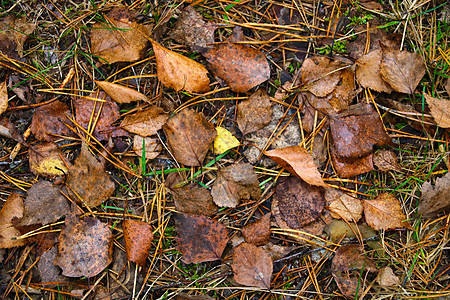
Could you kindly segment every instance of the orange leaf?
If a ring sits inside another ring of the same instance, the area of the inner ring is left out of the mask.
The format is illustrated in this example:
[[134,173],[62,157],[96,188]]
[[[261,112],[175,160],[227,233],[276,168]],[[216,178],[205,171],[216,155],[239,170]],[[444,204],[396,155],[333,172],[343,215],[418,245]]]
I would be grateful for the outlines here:
[[11,193],[2,208],[0,212],[0,249],[5,248],[10,248],[24,245],[28,242],[24,239],[13,240],[12,238],[16,238],[21,235],[20,231],[13,226],[12,221],[15,218],[22,218],[24,211],[23,200],[19,194]]
[[112,99],[118,103],[130,103],[130,102],[143,100],[144,101],[149,102],[149,99],[143,94],[133,89],[117,84],[105,81],[95,81],[97,85],[105,91]]
[[146,222],[138,220],[124,220],[122,225],[123,229],[124,238],[127,257],[128,260],[136,263],[141,266],[144,266],[150,250],[153,237],[152,229],[150,224]]
[[375,230],[385,229],[384,230],[408,227],[409,223],[405,222],[406,216],[403,212],[401,206],[400,201],[391,194],[387,193],[382,193],[377,198],[370,200],[364,200],[363,204],[366,221],[369,226]]

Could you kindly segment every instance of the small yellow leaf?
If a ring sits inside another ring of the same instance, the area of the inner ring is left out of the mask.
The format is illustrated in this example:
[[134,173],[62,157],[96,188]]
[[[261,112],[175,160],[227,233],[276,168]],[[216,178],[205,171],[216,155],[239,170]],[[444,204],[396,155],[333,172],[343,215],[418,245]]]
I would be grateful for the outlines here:
[[8,97],[7,90],[6,79],[4,82],[0,83],[0,115],[6,111],[8,106]]
[[221,154],[225,152],[230,149],[231,149],[240,145],[240,143],[237,138],[233,136],[231,132],[230,133],[227,129],[220,127],[216,127],[217,135],[217,136],[214,141],[214,150],[215,154]]

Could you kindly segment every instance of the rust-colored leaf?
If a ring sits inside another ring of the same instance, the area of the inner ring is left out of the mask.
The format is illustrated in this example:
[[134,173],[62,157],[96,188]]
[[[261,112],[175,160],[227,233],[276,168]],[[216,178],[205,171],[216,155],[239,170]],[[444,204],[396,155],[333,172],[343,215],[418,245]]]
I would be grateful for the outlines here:
[[369,200],[364,200],[363,204],[366,221],[369,226],[375,230],[379,230],[382,229],[386,230],[407,227],[406,216],[403,212],[400,202],[394,195],[387,193],[382,193],[377,198]]
[[0,115],[4,113],[7,110],[8,106],[8,97],[6,79],[5,81],[0,83]]
[[270,240],[270,223],[271,213],[267,213],[258,220],[257,221],[247,225],[242,229],[242,233],[246,242],[257,246],[261,246],[267,244]]
[[141,266],[145,266],[145,263],[149,254],[153,237],[152,229],[150,224],[146,222],[138,220],[124,220],[122,224],[126,252],[128,261],[134,262]]
[[424,92],[424,96],[427,103],[430,109],[432,115],[435,121],[438,125],[439,126],[443,128],[450,128],[450,101],[448,100],[435,98],[425,93]]
[[180,163],[190,166],[201,166],[204,159],[209,149],[217,134],[213,124],[206,120],[204,116],[191,109],[184,109],[169,120],[163,127],[165,133],[168,141],[168,144],[173,155]]
[[309,184],[317,186],[326,186],[315,164],[311,154],[308,153],[306,149],[298,146],[293,146],[291,147],[281,148],[272,150],[265,152],[265,156],[266,155],[285,168],[292,174],[297,176],[305,181]]
[[63,270],[62,274],[69,277],[92,277],[98,274],[110,264],[112,260],[113,234],[107,225],[92,217],[86,217],[81,219],[73,214],[69,214],[66,218],[64,227],[59,236],[58,249],[58,254],[54,262]]
[[234,250],[232,267],[234,274],[234,280],[238,283],[247,286],[257,287],[266,289],[270,289],[270,285],[273,268],[273,263],[268,251],[264,249],[248,243],[242,243]]
[[397,161],[398,160],[396,154],[391,150],[386,149],[382,149],[374,153],[373,158],[373,162],[376,167],[381,171],[388,171],[393,170],[400,171],[401,169]]
[[349,222],[358,222],[362,215],[363,211],[363,207],[360,200],[354,196],[348,195],[338,190],[332,189],[327,189],[325,196],[327,201],[329,204],[328,208],[333,218],[339,219],[341,218]]
[[242,102],[238,104],[237,109],[237,123],[243,135],[256,131],[264,127],[271,121],[272,117],[272,106],[270,100],[270,98],[267,94],[263,89],[259,89],[249,97],[249,99]]
[[29,151],[29,159],[30,169],[33,173],[37,175],[48,176],[63,176],[67,175],[69,170],[68,167],[72,165],[66,160],[63,152],[58,148],[57,144],[53,143],[44,143],[32,146]]
[[184,91],[198,93],[209,91],[209,83],[208,72],[204,66],[197,62],[189,58],[165,48],[152,40],[152,45],[154,50],[157,66],[157,74],[158,78],[164,86],[172,88],[177,91],[184,90]]
[[357,64],[356,71],[356,77],[359,83],[365,88],[370,88],[376,91],[381,92],[391,93],[393,90],[389,84],[385,81],[383,79],[381,75],[381,68],[380,66],[382,58],[382,52],[379,48],[378,50],[372,51],[358,59],[356,63]]
[[373,163],[373,155],[371,154],[363,157],[350,160],[343,159],[339,157],[334,153],[334,149],[332,148],[330,149],[331,157],[333,161],[333,165],[339,177],[344,178],[348,178],[362,174],[374,170]]
[[183,187],[175,188],[171,188],[171,192],[173,196],[175,204],[176,210],[188,214],[202,215],[211,216],[219,209],[213,201],[210,191],[202,187],[195,185],[190,185]]
[[143,101],[150,102],[150,100],[143,94],[134,89],[117,84],[105,81],[95,81],[96,84],[102,89],[115,101],[120,104],[124,103],[128,103],[138,101]]
[[22,218],[24,210],[23,204],[23,200],[21,196],[15,193],[11,193],[6,201],[3,206],[0,212],[0,249],[16,247],[24,245],[27,243],[27,239],[14,239],[22,235],[21,234],[20,231],[13,226],[13,219],[18,218]]
[[135,135],[133,139],[133,150],[137,155],[141,157],[143,156],[144,146],[145,144],[145,158],[148,159],[153,159],[157,157],[161,152],[163,147],[158,138],[150,137],[144,137],[137,135]]
[[12,59],[19,59],[19,57],[23,57],[23,46],[28,37],[36,29],[36,25],[28,21],[25,16],[20,17],[16,17],[12,14],[8,14],[8,16],[2,19],[0,23],[0,52]]
[[225,81],[234,92],[245,92],[269,79],[270,75],[270,70],[268,62],[263,53],[248,46],[240,44],[236,44],[229,42],[225,42],[227,43],[214,46],[214,48],[204,54],[204,55],[211,66],[212,72]]
[[423,217],[428,218],[436,216],[439,213],[444,211],[448,213],[450,206],[450,173],[448,173],[442,177],[437,179],[434,188],[429,181],[426,182],[422,185],[421,192],[420,202],[418,208],[418,213],[423,214]]
[[183,254],[182,262],[186,263],[198,263],[202,262],[220,260],[223,252],[228,241],[228,233],[226,227],[215,220],[201,215],[177,214],[175,218],[177,227],[176,225],[178,235],[176,239],[178,244],[176,249]]
[[167,121],[169,117],[169,115],[165,113],[163,109],[157,106],[151,106],[145,110],[141,110],[133,114],[125,116],[124,120],[122,121],[120,126],[124,129],[130,132],[137,134],[141,136],[145,136],[155,135],[162,127]]
[[64,136],[70,137],[74,137],[74,132],[68,128],[65,124],[67,124],[72,127],[73,125],[69,118],[73,118],[67,105],[57,100],[48,104],[38,107],[34,112],[31,126],[31,130],[35,137],[39,140],[44,140],[49,142],[57,140]]

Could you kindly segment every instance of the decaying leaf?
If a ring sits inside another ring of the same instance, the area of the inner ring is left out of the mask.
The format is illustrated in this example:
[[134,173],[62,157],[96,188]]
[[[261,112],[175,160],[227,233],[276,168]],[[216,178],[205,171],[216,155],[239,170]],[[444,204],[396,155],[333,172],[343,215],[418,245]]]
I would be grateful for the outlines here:
[[157,72],[158,78],[164,86],[175,89],[177,91],[183,90],[188,92],[199,93],[208,91],[210,82],[208,76],[207,77],[208,72],[204,66],[197,62],[189,58],[165,48],[157,43],[152,41],[152,43],[156,59],[157,67]]
[[252,199],[259,200],[261,193],[258,178],[251,164],[245,163],[237,163],[218,170],[218,174],[211,191],[211,194],[215,203],[221,207],[235,207],[239,204],[240,200],[248,200]]
[[334,167],[339,177],[344,178],[349,178],[355,176],[374,170],[373,163],[373,156],[374,155],[370,154],[361,158],[352,159],[351,161],[339,157],[334,153],[334,149],[331,147],[330,151],[333,162]]
[[237,123],[243,135],[256,131],[266,126],[271,121],[272,115],[272,106],[270,100],[270,98],[267,94],[264,89],[259,89],[248,98],[248,99],[238,104],[237,109]]
[[185,165],[190,166],[201,166],[204,159],[209,149],[217,134],[213,124],[206,120],[204,116],[191,109],[184,109],[169,120],[163,127],[171,151],[176,160]]
[[373,162],[376,167],[381,171],[388,171],[392,170],[401,171],[401,168],[398,163],[396,154],[391,150],[386,149],[382,149],[374,153],[373,158]]
[[42,144],[37,144],[30,148],[29,153],[29,158],[30,170],[35,174],[45,176],[63,176],[67,175],[69,170],[67,166],[71,166],[70,162],[66,159],[64,153],[58,148],[57,144],[53,143],[44,143]]
[[274,244],[270,242],[269,243],[261,247],[262,248],[268,251],[272,259],[272,261],[275,261],[280,259],[284,257],[296,248],[293,246],[283,246]]
[[87,145],[83,143],[79,157],[75,160],[75,164],[69,169],[69,174],[67,178],[68,192],[72,199],[89,207],[94,207],[101,204],[113,194],[115,187],[114,182],[110,179],[109,175],[105,170],[104,164],[96,159],[89,151]]
[[325,195],[326,199],[329,204],[328,208],[333,218],[339,219],[341,218],[350,222],[358,222],[362,215],[363,211],[363,207],[360,200],[354,196],[348,195],[338,190],[332,189],[327,189]]
[[356,71],[356,77],[359,83],[365,88],[370,88],[376,91],[381,92],[391,93],[393,90],[389,84],[385,81],[383,79],[381,75],[381,68],[380,66],[382,58],[382,52],[379,48],[378,50],[372,51],[358,59],[356,63],[357,64]]
[[230,132],[226,129],[222,127],[216,127],[217,135],[214,141],[213,147],[214,149],[214,154],[219,155],[227,151],[240,145],[240,143],[238,139]]
[[157,157],[161,152],[163,147],[158,138],[150,137],[144,137],[137,135],[135,135],[133,139],[133,150],[138,156],[142,157],[143,156],[144,146],[145,148],[145,158],[148,159],[153,159]]
[[213,73],[225,81],[234,92],[245,92],[269,79],[270,75],[270,70],[268,62],[263,53],[248,46],[240,44],[235,44],[227,41],[226,43],[214,46],[214,48],[203,54],[211,66]]
[[192,186],[188,186],[177,188],[171,188],[171,192],[173,196],[175,204],[176,210],[188,214],[204,215],[209,216],[213,215],[219,208],[214,204],[210,191],[204,188],[194,185],[190,185]]
[[57,100],[48,104],[38,107],[34,112],[31,127],[31,131],[38,140],[44,140],[50,142],[65,136],[72,137],[74,136],[74,132],[65,125],[73,126],[73,125],[69,118],[73,118],[71,113],[67,105]]
[[266,213],[268,214],[263,215],[260,219],[253,223],[249,224],[242,228],[242,233],[246,242],[257,246],[261,246],[267,244],[270,240],[270,223],[271,213]]
[[434,119],[438,125],[439,126],[443,128],[450,128],[450,100],[440,99],[432,97],[426,93],[424,93],[424,96],[426,101],[429,106],[432,115]]
[[407,227],[406,216],[403,212],[400,202],[394,195],[387,193],[382,193],[377,198],[363,201],[364,212],[367,224],[376,231],[382,229],[386,230]]
[[142,110],[130,115],[125,116],[124,120],[122,121],[120,126],[124,129],[130,132],[137,134],[141,136],[145,136],[155,135],[162,127],[167,121],[169,117],[164,111],[161,107],[155,106],[150,106],[149,108]]
[[141,266],[144,266],[148,256],[152,241],[153,237],[152,229],[150,224],[146,222],[138,220],[124,220],[122,224],[126,252],[128,261],[134,262]]
[[272,150],[265,152],[265,156],[266,155],[282,166],[292,174],[297,176],[305,181],[309,184],[317,186],[326,186],[315,164],[311,154],[309,154],[305,148],[297,146],[293,146],[291,147],[281,148]]
[[23,57],[23,46],[26,40],[31,33],[35,30],[36,26],[35,24],[28,22],[25,16],[20,17],[16,17],[12,14],[10,14],[1,20],[0,25],[0,51],[6,56],[13,59],[19,59],[19,57]]
[[57,247],[53,247],[41,255],[39,260],[37,264],[37,268],[41,278],[41,282],[60,282],[65,281],[69,279],[64,276],[60,275],[61,271],[59,267],[54,264],[54,261],[57,255]]
[[138,101],[143,101],[150,102],[147,96],[131,88],[126,87],[121,85],[105,81],[95,81],[95,83],[109,95],[112,99],[118,103],[128,103]]
[[8,106],[8,101],[7,84],[7,80],[4,80],[6,81],[0,83],[0,115],[4,113],[7,110]]
[[69,214],[66,218],[64,227],[60,234],[58,244],[58,254],[54,262],[63,270],[62,274],[69,277],[93,277],[99,273],[111,263],[112,259],[113,236],[111,231],[107,225],[92,217],[86,217],[81,219],[73,214]]
[[257,287],[266,289],[270,289],[270,284],[273,268],[272,260],[267,250],[248,243],[243,243],[234,250],[232,267],[234,274],[234,280],[238,283],[247,286]]
[[228,241],[228,233],[226,227],[215,220],[201,215],[177,214],[175,218],[177,231],[178,234],[176,239],[178,244],[176,249],[183,254],[182,262],[186,263],[198,263],[202,262],[220,260],[224,250]]
[[384,287],[399,285],[400,283],[400,279],[396,276],[391,268],[387,266],[379,270],[379,271],[378,275],[376,279],[377,283],[381,286],[386,286]]
[[14,193],[11,193],[6,201],[3,206],[0,212],[0,249],[16,247],[21,246],[27,244],[27,239],[13,239],[21,236],[20,231],[13,226],[13,219],[18,218],[22,218],[24,210],[22,197],[18,194]]
[[426,182],[422,185],[421,192],[420,202],[418,208],[418,213],[423,214],[423,217],[428,218],[435,216],[439,213],[443,211],[448,212],[450,208],[450,173],[448,173],[441,178],[436,179],[436,183],[434,187],[432,185],[429,181]]
[[126,62],[135,61],[143,58],[146,52],[148,41],[147,37],[150,36],[150,27],[137,22],[134,14],[124,7],[115,7],[109,12],[105,16],[107,23],[96,23],[92,26],[91,35],[91,44],[92,54],[100,57],[100,63],[107,63],[111,64],[117,62]]

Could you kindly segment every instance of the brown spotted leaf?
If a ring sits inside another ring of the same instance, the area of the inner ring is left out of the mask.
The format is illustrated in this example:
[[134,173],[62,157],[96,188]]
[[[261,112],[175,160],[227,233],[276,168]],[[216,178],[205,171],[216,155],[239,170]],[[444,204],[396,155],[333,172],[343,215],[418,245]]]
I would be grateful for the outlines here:
[[138,220],[124,220],[122,224],[126,252],[128,261],[134,262],[143,267],[147,259],[152,244],[151,244],[153,237],[152,229],[150,224],[146,222]]
[[263,215],[260,219],[255,222],[248,224],[242,228],[242,233],[246,242],[257,246],[261,246],[267,244],[270,240],[270,233],[271,235],[270,227],[270,223],[271,213],[266,213],[268,214]]
[[195,185],[186,186],[177,188],[172,188],[170,189],[174,199],[176,210],[187,214],[203,215],[210,216],[217,212],[218,208],[214,202],[210,191],[202,187]]
[[117,84],[105,81],[95,81],[96,84],[102,89],[115,101],[120,104],[124,103],[128,103],[138,101],[143,101],[150,102],[150,100],[143,94],[134,89]]
[[418,213],[422,213],[425,218],[435,217],[438,213],[445,211],[447,214],[450,209],[450,173],[448,173],[441,178],[436,179],[436,182],[434,186],[428,181],[423,184],[421,189],[421,193],[420,202],[418,208]]
[[8,106],[8,97],[6,79],[5,81],[0,83],[0,115],[4,113],[7,110]]
[[339,219],[341,218],[349,222],[358,222],[362,215],[363,211],[363,207],[360,200],[354,196],[348,195],[338,190],[332,189],[327,189],[325,196],[328,203],[329,203],[328,208],[333,218]]
[[155,135],[162,127],[167,121],[169,117],[169,115],[165,113],[163,109],[157,106],[150,106],[149,108],[142,110],[130,115],[125,116],[124,120],[121,123],[121,127],[126,130],[133,133],[137,134],[141,136],[145,136]]
[[264,249],[248,243],[242,243],[234,250],[232,267],[234,274],[234,280],[238,283],[247,286],[257,287],[265,289],[270,289],[270,285],[273,268],[273,263],[268,251]]
[[0,249],[16,247],[21,246],[27,244],[27,239],[14,239],[22,235],[21,234],[20,231],[13,226],[13,220],[16,218],[22,218],[24,210],[23,204],[23,200],[21,196],[15,193],[11,193],[4,204],[0,212]]
[[434,119],[438,125],[439,126],[443,128],[450,128],[450,101],[448,100],[435,98],[425,93],[424,92],[425,99],[430,109],[432,115]]
[[368,225],[375,230],[379,230],[383,229],[386,230],[407,227],[406,216],[403,212],[400,201],[396,199],[394,195],[387,193],[382,193],[377,198],[369,200],[364,200],[363,203],[365,218]]
[[213,124],[206,120],[206,118],[201,114],[191,109],[184,109],[169,120],[163,127],[171,152],[177,161],[188,166],[201,166],[204,159],[209,149],[217,134]]
[[382,149],[374,153],[373,158],[373,162],[376,167],[380,170],[383,171],[388,171],[392,170],[401,171],[401,167],[399,166],[397,157],[395,153],[391,150],[386,149]]
[[361,86],[372,89],[376,91],[381,92],[391,93],[393,90],[389,84],[382,79],[381,72],[381,67],[380,67],[382,56],[382,52],[379,48],[378,50],[372,51],[358,59],[356,63],[356,77]]
[[69,118],[73,118],[67,105],[57,100],[48,104],[40,106],[34,111],[31,127],[31,131],[38,140],[44,140],[50,142],[65,136],[72,137],[74,136],[74,132],[65,125],[73,126],[73,125]]
[[28,21],[25,16],[20,17],[16,17],[12,14],[8,14],[8,16],[4,18],[0,21],[0,51],[6,56],[13,59],[19,59],[19,57],[23,57],[23,46],[25,42],[35,29],[36,25]]
[[65,157],[64,153],[59,149],[56,143],[50,142],[52,143],[47,143],[39,144],[32,146],[29,150],[29,159],[30,169],[33,173],[37,175],[48,176],[63,176],[67,175],[69,170],[68,167],[71,165]]
[[237,109],[237,122],[240,129],[243,135],[256,131],[264,127],[271,121],[272,117],[272,106],[270,100],[270,98],[267,94],[263,89],[259,89],[249,97],[249,99],[242,102],[238,104]]
[[177,232],[178,234],[176,239],[178,244],[176,249],[183,254],[182,262],[186,263],[198,263],[210,261],[220,260],[223,252],[228,241],[228,232],[225,226],[214,220],[202,215],[178,214],[175,216]]

